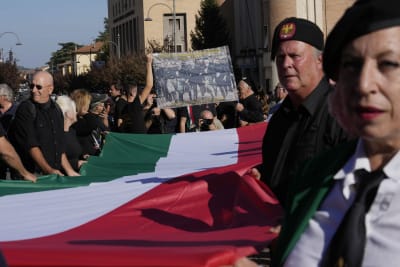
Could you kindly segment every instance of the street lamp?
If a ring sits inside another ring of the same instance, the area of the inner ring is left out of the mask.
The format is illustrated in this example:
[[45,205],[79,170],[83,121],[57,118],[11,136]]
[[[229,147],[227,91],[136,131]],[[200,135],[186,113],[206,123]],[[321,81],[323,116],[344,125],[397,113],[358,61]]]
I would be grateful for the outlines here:
[[152,21],[152,19],[149,15],[151,10],[154,6],[161,5],[167,7],[173,15],[173,45],[175,54],[177,52],[176,39],[176,11],[175,0],[173,0],[173,8],[171,9],[172,8],[168,5],[163,3],[156,3],[154,4],[148,9],[147,16],[144,20],[147,21]]
[[110,43],[116,47],[117,53],[117,57],[119,60],[121,56],[120,43],[120,37],[118,36],[120,36],[118,33],[117,38],[117,43],[116,43],[112,41],[108,41],[106,42]]
[[120,35],[118,32],[117,37],[117,45],[116,43],[117,49],[117,56],[119,60],[121,56],[121,52],[120,39]]
[[7,34],[11,34],[15,36],[17,40],[16,45],[18,46],[22,45],[22,44],[18,36],[15,32],[4,32],[0,34],[0,39],[3,35]]

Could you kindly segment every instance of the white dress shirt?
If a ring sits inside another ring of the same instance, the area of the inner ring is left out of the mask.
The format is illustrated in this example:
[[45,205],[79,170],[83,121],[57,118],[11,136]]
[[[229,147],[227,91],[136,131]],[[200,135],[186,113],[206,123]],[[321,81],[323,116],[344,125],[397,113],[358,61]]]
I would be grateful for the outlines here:
[[[320,207],[310,220],[307,227],[287,259],[284,265],[286,267],[306,267],[319,266],[324,253],[327,248],[346,212],[353,202],[355,194],[354,185],[356,183],[353,172],[358,169],[371,170],[369,161],[366,157],[361,140],[359,141],[355,153],[338,173],[333,177],[336,181],[333,188],[322,203]],[[380,185],[376,196],[366,217],[366,247],[362,266],[366,267],[373,266],[400,266],[400,153],[398,152],[383,169],[384,172],[388,178],[383,180]]]

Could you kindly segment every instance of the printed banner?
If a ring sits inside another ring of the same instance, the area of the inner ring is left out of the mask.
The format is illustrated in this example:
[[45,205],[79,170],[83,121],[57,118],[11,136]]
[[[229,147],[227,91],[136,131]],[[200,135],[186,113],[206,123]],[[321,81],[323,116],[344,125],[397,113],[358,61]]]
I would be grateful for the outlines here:
[[238,97],[233,69],[228,46],[181,53],[168,53],[154,54],[153,64],[155,81],[155,89],[158,95],[157,104],[160,108],[170,107],[174,107],[231,101],[237,101]]

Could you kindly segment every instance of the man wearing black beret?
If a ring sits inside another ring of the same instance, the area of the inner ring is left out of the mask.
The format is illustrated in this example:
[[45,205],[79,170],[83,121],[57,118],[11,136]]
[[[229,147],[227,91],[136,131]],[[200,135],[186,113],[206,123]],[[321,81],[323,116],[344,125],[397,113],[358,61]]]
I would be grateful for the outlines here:
[[[256,169],[261,173],[261,180],[267,184],[275,194],[284,208],[288,194],[288,187],[297,171],[304,161],[323,151],[333,147],[342,141],[347,140],[347,136],[328,111],[327,97],[331,90],[328,80],[324,75],[322,61],[322,52],[324,45],[324,38],[322,32],[317,25],[310,21],[301,18],[289,17],[279,23],[274,32],[271,54],[271,59],[275,60],[280,82],[289,94],[269,122],[263,141],[263,164]],[[258,176],[257,170],[253,170],[254,175]]]
[[[324,69],[327,76],[337,83],[331,97],[331,110],[342,127],[357,139],[342,144],[308,162],[300,171],[295,183],[291,185],[290,192],[291,198],[288,202],[285,218],[272,258],[272,266],[346,266],[350,267],[371,266],[398,266],[400,260],[400,105],[400,13],[398,0],[359,0],[350,7],[334,27],[327,39],[324,57]],[[242,259],[234,266],[257,266],[246,259]]]

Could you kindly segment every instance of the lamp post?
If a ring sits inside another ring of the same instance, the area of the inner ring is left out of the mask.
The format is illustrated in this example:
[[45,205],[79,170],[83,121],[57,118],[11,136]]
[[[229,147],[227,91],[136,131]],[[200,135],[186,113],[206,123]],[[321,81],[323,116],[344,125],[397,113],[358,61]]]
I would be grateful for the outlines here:
[[176,11],[175,0],[173,0],[173,7],[172,9],[169,5],[162,3],[156,3],[149,7],[147,14],[147,17],[143,20],[148,21],[152,21],[152,19],[149,15],[152,8],[158,5],[161,5],[167,7],[173,15],[173,46],[175,54],[177,52],[176,39]]
[[117,37],[117,56],[119,60],[121,55],[120,38],[120,34],[118,32]]
[[117,38],[117,43],[116,43],[112,41],[108,41],[106,42],[110,43],[116,47],[117,53],[117,57],[119,60],[121,56],[120,41],[120,36],[118,33]]
[[[20,40],[18,35],[14,32],[6,31],[8,32],[4,32],[0,33],[0,38],[4,36],[5,34],[9,34],[14,35],[17,41],[15,44],[17,46],[21,46],[22,44]],[[2,55],[3,50],[3,48],[0,54],[0,56],[4,56]],[[10,53],[11,53],[10,55],[12,56],[12,52],[10,48]],[[3,61],[0,57],[0,62],[4,62]],[[12,61],[11,58],[10,61]]]
[[15,32],[4,32],[0,34],[0,38],[4,36],[3,35],[7,34],[11,34],[15,36],[17,40],[16,45],[18,46],[22,45],[22,44],[18,36]]

